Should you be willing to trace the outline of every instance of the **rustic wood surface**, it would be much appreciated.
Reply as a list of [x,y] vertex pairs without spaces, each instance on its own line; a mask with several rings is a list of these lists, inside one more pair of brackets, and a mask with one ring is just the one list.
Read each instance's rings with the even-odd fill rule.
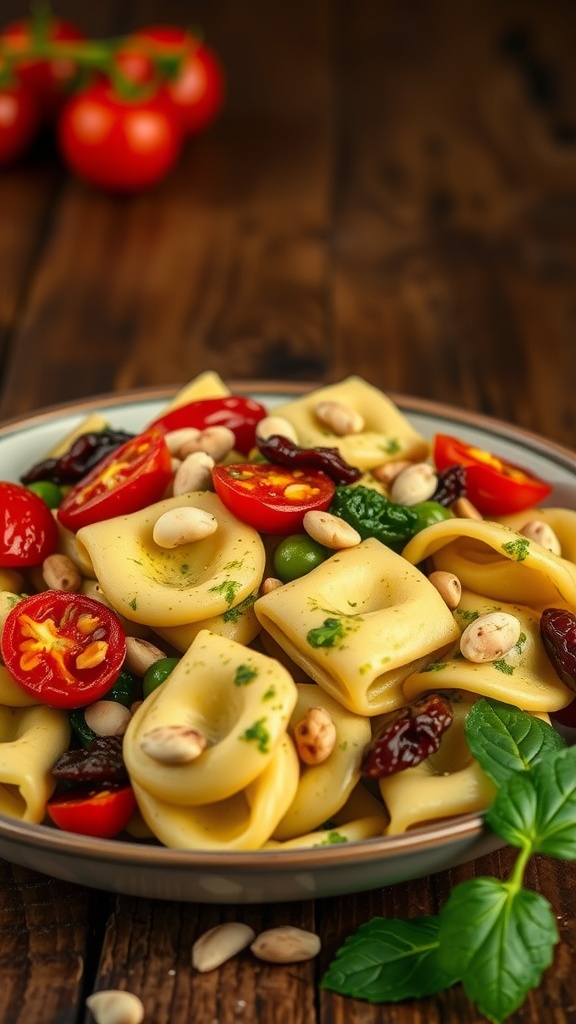
[[[210,366],[227,378],[333,381],[355,371],[383,388],[451,403],[514,422],[570,447],[576,447],[576,64],[574,60],[576,8],[571,0],[411,0],[293,0],[289,3],[221,0],[134,0],[130,2],[55,0],[56,14],[76,20],[91,35],[119,34],[149,22],[199,23],[222,56],[229,80],[225,112],[206,134],[189,143],[177,168],[159,188],[123,199],[97,192],[66,174],[49,139],[17,166],[0,172],[0,418],[85,396],[149,385],[176,385]],[[90,1019],[84,999],[95,988],[118,987],[137,991],[153,1024],[257,1022],[261,1024],[478,1024],[482,1019],[458,987],[433,999],[380,1007],[318,991],[317,980],[344,937],[374,914],[411,915],[438,910],[454,883],[480,873],[506,877],[513,855],[508,849],[438,876],[356,896],[269,907],[210,907],[111,896],[0,863],[0,1020],[5,1024],[79,1024]],[[562,939],[540,989],[509,1019],[515,1024],[576,1023],[576,867],[538,858],[530,866],[528,884],[552,900]],[[189,952],[195,936],[217,921],[237,916],[260,927],[289,922],[320,930],[324,947],[319,961],[284,968],[259,965],[244,955],[209,975],[193,974]],[[21,0],[1,0],[3,21],[27,12]]]

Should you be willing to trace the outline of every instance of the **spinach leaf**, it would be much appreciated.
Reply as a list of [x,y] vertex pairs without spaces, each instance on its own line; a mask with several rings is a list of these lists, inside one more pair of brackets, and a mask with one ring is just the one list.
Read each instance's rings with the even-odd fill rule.
[[329,509],[330,513],[343,519],[356,529],[362,540],[373,537],[399,553],[418,528],[418,513],[411,507],[394,503],[375,490],[361,485],[337,487]]
[[477,759],[488,776],[496,785],[502,785],[513,771],[521,771],[558,750],[565,748],[564,740],[549,724],[519,709],[490,698],[484,698],[474,704],[466,720],[466,738],[472,754]]

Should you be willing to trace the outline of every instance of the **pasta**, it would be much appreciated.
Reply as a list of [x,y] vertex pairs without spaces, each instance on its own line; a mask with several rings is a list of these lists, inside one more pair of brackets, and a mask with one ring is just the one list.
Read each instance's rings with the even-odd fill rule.
[[[146,670],[135,671],[138,695],[125,714],[121,756],[138,808],[125,833],[180,849],[281,851],[317,847],[397,834],[460,814],[482,811],[494,797],[493,786],[470,753],[464,728],[470,708],[482,697],[494,698],[544,718],[569,706],[575,694],[557,674],[541,639],[541,613],[549,607],[576,614],[576,510],[554,506],[470,519],[444,506],[430,525],[408,517],[412,531],[395,551],[372,526],[349,542],[322,545],[319,561],[287,581],[275,578],[277,548],[283,534],[257,530],[214,489],[215,476],[205,487],[175,494],[171,484],[158,501],[81,526],[75,534],[59,524],[57,553],[69,559],[81,577],[79,592],[111,608],[123,635],[167,656],[150,662],[152,670],[164,659],[174,664],[163,682],[146,691]],[[331,447],[356,471],[354,481],[389,505],[394,467],[432,462],[430,444],[386,395],[359,377],[350,377],[274,407],[274,416],[288,423],[302,449]],[[57,785],[51,769],[62,754],[84,742],[70,736],[76,713],[43,704],[38,694],[27,691],[7,664],[0,664],[0,813],[42,823]],[[406,766],[367,779],[366,760],[375,740],[431,693],[448,705],[451,719],[433,754]],[[500,655],[477,662],[463,653],[462,636],[469,625],[495,612],[515,622],[516,640]],[[214,532],[199,539],[183,537],[174,547],[159,543],[155,528],[160,517],[176,510],[196,510],[214,517]],[[46,591],[42,565],[22,570],[0,565],[0,627],[29,590]],[[189,382],[166,407],[172,412],[200,399],[228,399],[230,389],[211,371]],[[354,427],[343,431],[317,411],[324,404],[346,410]],[[541,521],[554,533],[555,551],[530,538],[530,526]],[[247,458],[231,448],[219,464],[263,463],[256,449]],[[315,493],[298,468],[293,475],[296,489],[306,502]],[[441,573],[457,583],[457,597],[451,602],[435,579]],[[37,637],[29,633],[21,648],[25,656],[38,650]],[[83,424],[101,430],[105,421],[96,414]],[[63,453],[83,425],[57,447]]]

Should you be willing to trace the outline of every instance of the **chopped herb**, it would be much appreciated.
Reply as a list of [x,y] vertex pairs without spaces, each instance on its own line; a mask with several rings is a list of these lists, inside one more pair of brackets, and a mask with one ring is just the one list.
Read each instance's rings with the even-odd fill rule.
[[248,684],[254,680],[258,674],[257,670],[247,664],[242,664],[237,667],[234,679],[234,685],[239,686],[243,686]]
[[331,831],[328,836],[314,846],[322,846],[348,842],[348,838],[337,831]]
[[530,543],[529,539],[519,538],[517,540],[508,542],[502,545],[503,551],[513,559],[519,562],[523,561],[528,555],[530,547]]
[[267,718],[260,718],[239,737],[243,742],[255,742],[260,753],[269,753],[270,735],[265,725]]
[[236,594],[242,585],[240,582],[232,580],[225,580],[220,583],[210,588],[210,592],[218,593],[223,595],[228,605],[232,605]]
[[421,670],[423,672],[435,672],[444,670],[447,666],[447,663],[442,663],[436,662],[438,663],[432,663]]
[[235,623],[254,604],[256,599],[257,594],[251,594],[237,605],[226,610],[222,615],[222,621]]
[[458,608],[455,613],[463,622],[470,623],[476,620],[479,616],[479,611],[475,610],[467,610]]
[[512,676],[514,672],[514,666],[511,665],[503,658],[496,660],[492,662],[493,667],[497,670],[508,676]]
[[326,618],[321,627],[312,628],[307,635],[307,641],[313,648],[328,647],[333,647],[336,641],[344,638],[344,631],[341,620],[334,618]]
[[137,608],[137,598],[135,597],[130,601],[128,602],[131,609],[135,611]]
[[276,698],[277,694],[276,688],[272,685],[263,695],[262,700],[266,701]]

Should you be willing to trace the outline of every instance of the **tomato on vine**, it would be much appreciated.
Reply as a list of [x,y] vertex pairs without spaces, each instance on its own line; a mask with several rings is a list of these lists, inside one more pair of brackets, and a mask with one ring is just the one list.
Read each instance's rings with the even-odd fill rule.
[[90,183],[114,191],[135,191],[156,184],[172,169],[180,153],[182,134],[165,86],[153,86],[132,96],[123,94],[108,80],[98,80],[70,99],[63,109],[58,126],[58,136],[61,152],[69,167],[79,176]]
[[[177,57],[184,52],[179,70],[176,75],[167,82],[167,90],[178,114],[184,135],[195,134],[207,128],[219,114],[223,106],[225,91],[225,74],[219,58],[213,49],[184,29],[176,26],[166,25],[154,25],[139,30],[131,36],[126,49],[124,68],[128,76],[132,75],[137,80],[145,80],[148,72],[145,60],[146,52],[152,57]],[[131,53],[130,41],[135,45]]]
[[40,113],[36,95],[25,82],[13,76],[4,84],[0,85],[0,165],[5,165],[14,161],[24,154],[31,144],[39,125]]
[[71,59],[56,55],[49,57],[33,56],[30,51],[37,45],[45,45],[48,50],[53,43],[73,43],[82,42],[85,38],[84,33],[74,24],[66,20],[51,17],[37,21],[33,17],[16,20],[5,26],[0,34],[0,42],[8,47],[15,60],[15,69],[19,79],[34,95],[38,104],[42,120],[49,121],[53,119],[73,85],[78,72],[77,64]]

